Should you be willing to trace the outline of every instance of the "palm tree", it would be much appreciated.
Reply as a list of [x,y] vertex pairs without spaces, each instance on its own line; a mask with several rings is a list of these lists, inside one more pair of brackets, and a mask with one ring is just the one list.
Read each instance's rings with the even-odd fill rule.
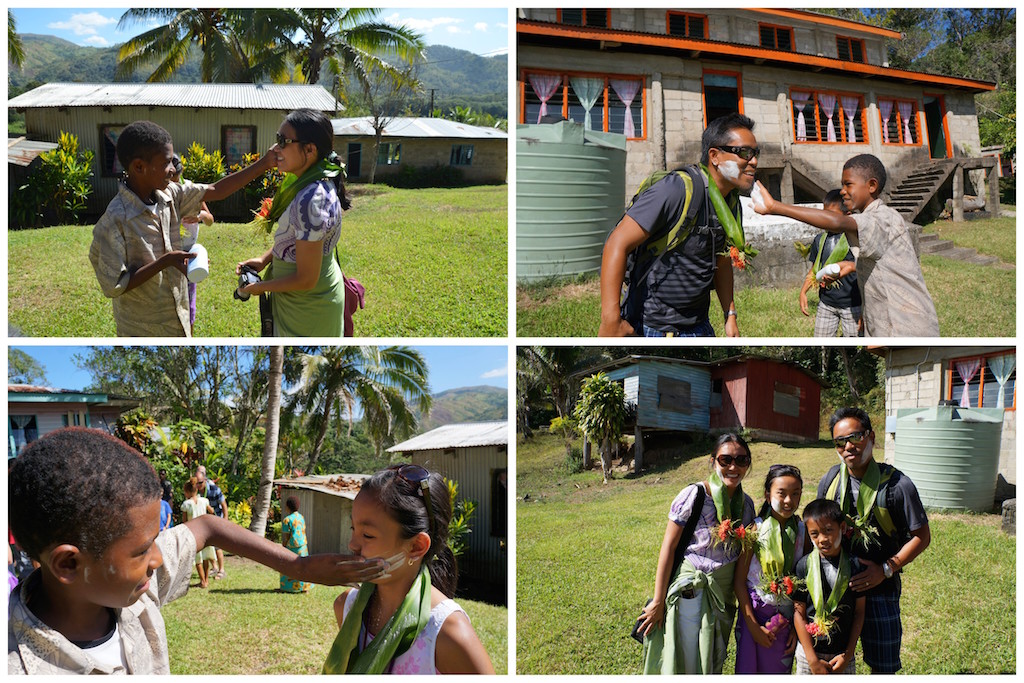
[[15,68],[19,69],[23,66],[25,58],[24,48],[20,37],[17,32],[16,20],[10,8],[8,11],[8,47],[9,61]]
[[379,455],[388,444],[411,435],[416,426],[413,403],[424,416],[429,411],[431,400],[427,377],[428,370],[422,354],[408,347],[364,347],[325,347],[318,353],[305,355],[301,385],[293,400],[293,405],[300,408],[308,417],[311,431],[316,434],[306,470],[307,475],[314,473],[321,449],[333,412],[339,416],[347,414],[350,432],[356,403],[360,403],[367,432]]
[[284,349],[280,346],[270,347],[269,393],[266,416],[265,440],[261,465],[261,477],[252,519],[249,529],[262,537],[265,532],[269,513],[275,470],[279,431],[284,357]]
[[365,88],[367,84],[367,73],[371,67],[378,67],[390,73],[397,70],[380,56],[396,57],[408,63],[421,58],[424,47],[423,37],[419,33],[400,25],[394,25],[377,19],[382,10],[378,8],[325,8],[321,9],[290,9],[290,23],[282,26],[283,32],[301,36],[293,46],[292,57],[306,83],[318,83],[322,67],[326,64],[330,75],[340,78],[342,74],[352,73]]
[[202,82],[257,82],[266,78],[281,80],[287,75],[287,56],[292,44],[272,21],[272,14],[258,14],[257,10],[221,9],[133,8],[125,11],[118,25],[119,30],[133,24],[158,20],[166,23],[146,31],[123,44],[119,52],[116,77],[125,78],[146,65],[157,62],[157,66],[147,79],[150,83],[166,81],[184,64],[195,45],[202,51],[200,69]]

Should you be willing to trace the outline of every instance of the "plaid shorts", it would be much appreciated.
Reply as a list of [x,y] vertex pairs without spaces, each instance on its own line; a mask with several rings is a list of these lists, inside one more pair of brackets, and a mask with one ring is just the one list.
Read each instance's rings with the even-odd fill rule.
[[865,619],[861,636],[861,642],[864,660],[874,674],[894,674],[902,668],[900,653],[902,634],[899,600],[900,592],[887,595],[870,595],[866,597]]
[[862,306],[847,308],[834,307],[819,301],[815,322],[814,337],[834,338],[841,329],[843,337],[858,337],[857,324],[862,312]]
[[[806,654],[801,645],[798,641],[795,653],[795,675],[799,676],[812,674]],[[847,665],[845,669],[839,673],[849,675],[856,675],[856,656]]]

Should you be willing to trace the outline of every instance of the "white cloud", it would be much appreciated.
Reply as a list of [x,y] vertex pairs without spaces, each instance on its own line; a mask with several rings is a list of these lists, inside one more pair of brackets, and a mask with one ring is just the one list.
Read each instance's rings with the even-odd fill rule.
[[488,24],[485,22],[479,22],[474,25],[474,29],[478,31],[485,32],[488,30]]
[[90,45],[94,45],[98,47],[106,47],[110,45],[109,41],[105,38],[96,34],[84,39],[83,42]]
[[506,23],[498,23],[496,26],[501,29],[508,29],[508,24]]
[[462,19],[450,17],[438,17],[426,19],[417,19],[403,18],[399,13],[394,13],[385,18],[385,21],[402,24],[408,28],[421,33],[430,33],[435,29],[445,27],[449,33],[454,33],[459,32],[457,25],[463,23]]
[[467,31],[456,25],[450,25],[445,27],[448,34],[467,34],[471,32]]
[[70,31],[78,36],[97,36],[100,29],[117,23],[119,19],[104,16],[96,11],[85,13],[78,13],[71,15],[70,20],[66,21],[51,22],[46,27],[57,30]]
[[481,375],[481,379],[489,379],[508,376],[508,366],[506,366],[487,371]]

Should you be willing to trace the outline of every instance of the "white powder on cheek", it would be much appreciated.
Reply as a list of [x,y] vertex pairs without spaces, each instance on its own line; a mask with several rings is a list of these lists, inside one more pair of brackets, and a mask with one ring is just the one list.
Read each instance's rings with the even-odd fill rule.
[[84,570],[83,576],[83,580],[86,584],[90,583],[90,574],[89,567],[85,567]]
[[740,170],[737,162],[732,160],[727,160],[719,165],[719,170],[724,177],[734,181],[738,179],[740,174]]

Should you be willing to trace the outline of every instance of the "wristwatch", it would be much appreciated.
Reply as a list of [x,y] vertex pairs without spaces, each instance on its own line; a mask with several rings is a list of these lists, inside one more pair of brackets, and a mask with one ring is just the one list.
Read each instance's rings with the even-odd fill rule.
[[884,575],[886,579],[890,579],[894,576],[894,572],[889,560],[886,560],[882,566]]

